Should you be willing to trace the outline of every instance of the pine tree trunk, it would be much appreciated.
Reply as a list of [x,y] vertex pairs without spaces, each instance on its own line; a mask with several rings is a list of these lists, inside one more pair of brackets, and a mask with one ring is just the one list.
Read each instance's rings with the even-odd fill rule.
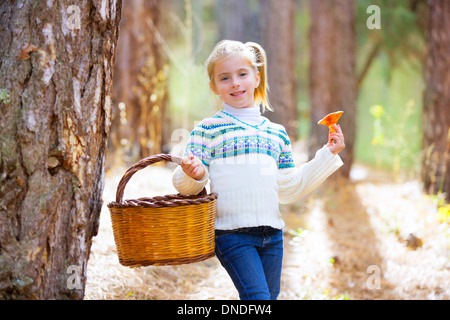
[[72,3],[63,1],[6,1],[0,7],[0,98],[0,299],[83,299],[86,277],[86,270],[92,239],[97,233],[102,200],[106,143],[110,126],[112,73],[122,1],[79,0]]
[[428,0],[428,14],[426,40],[428,52],[426,60],[425,71],[425,76],[426,88],[424,96],[423,125],[423,147],[425,152],[423,161],[422,172],[422,179],[424,183],[425,190],[433,195],[442,192],[446,192],[446,201],[450,204],[450,89],[450,35],[447,30],[450,30],[450,2],[446,0]]
[[355,134],[355,127],[357,92],[357,79],[355,71],[356,55],[355,16],[354,0],[318,1],[310,0],[311,25],[310,36],[310,86],[311,108],[311,131],[310,152],[311,156],[327,142],[329,129],[322,125],[317,125],[318,121],[328,113],[341,110],[345,112],[339,122],[344,133],[346,147],[340,154],[345,165],[338,172],[348,178],[353,161]]

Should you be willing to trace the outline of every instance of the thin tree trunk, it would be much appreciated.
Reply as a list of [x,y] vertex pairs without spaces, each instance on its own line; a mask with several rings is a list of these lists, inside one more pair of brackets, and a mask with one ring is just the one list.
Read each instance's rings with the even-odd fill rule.
[[84,295],[87,265],[93,236],[97,234],[103,192],[105,152],[111,117],[111,101],[112,69],[120,19],[121,1],[79,0],[68,4],[62,1],[7,1],[0,4],[0,93],[0,299],[81,299]]
[[340,154],[345,166],[338,172],[348,178],[353,160],[355,136],[356,102],[357,98],[357,78],[355,70],[356,55],[355,30],[355,6],[353,0],[320,1],[310,0],[311,23],[310,36],[310,85],[311,107],[311,135],[310,148],[311,156],[327,142],[329,128],[316,123],[327,114],[340,110],[345,111],[339,123],[345,135],[346,147]]
[[423,147],[425,152],[422,169],[422,179],[424,183],[425,190],[432,194],[436,194],[440,192],[446,193],[446,201],[450,203],[450,89],[450,35],[447,30],[450,30],[450,2],[446,0],[428,0],[428,16],[426,38],[427,47],[428,51],[426,60],[425,71],[425,75],[426,89],[424,95],[423,126]]

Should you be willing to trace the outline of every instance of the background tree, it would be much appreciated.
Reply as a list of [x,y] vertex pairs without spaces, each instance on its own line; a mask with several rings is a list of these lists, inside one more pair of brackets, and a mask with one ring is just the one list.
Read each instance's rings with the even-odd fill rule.
[[297,103],[295,66],[296,62],[296,43],[294,34],[295,28],[295,20],[296,4],[295,0],[281,0],[277,1],[265,0],[261,2],[261,17],[260,21],[261,29],[261,43],[265,49],[268,57],[268,76],[270,92],[269,99],[274,108],[274,112],[267,112],[265,115],[271,120],[277,123],[284,125],[291,140],[297,140]]
[[84,0],[73,5],[64,1],[48,1],[2,2],[0,6],[0,54],[2,58],[0,68],[0,292],[1,299],[44,299],[83,298],[86,275],[86,267],[93,237],[97,232],[102,200],[106,143],[110,125],[112,73],[122,1],[107,2],[94,0]]
[[[250,35],[250,30],[255,26],[248,22],[251,18],[251,14],[249,10],[249,1],[235,0],[217,0],[215,7],[216,15],[218,23],[218,31],[220,40],[226,39],[231,40],[235,40],[243,42],[249,41]],[[258,30],[258,27],[254,28]]]
[[309,74],[310,80],[311,120],[310,152],[314,152],[327,141],[328,129],[324,126],[318,126],[317,122],[328,113],[340,110],[345,112],[339,122],[343,129],[345,135],[346,147],[340,154],[345,165],[338,171],[344,176],[348,178],[353,161],[355,134],[355,125],[357,92],[355,66],[356,62],[355,21],[355,4],[353,0],[319,1],[310,0],[310,7],[311,22],[310,31],[310,65]]
[[446,192],[446,201],[450,203],[450,114],[449,110],[450,102],[450,72],[448,67],[450,64],[450,35],[447,30],[450,30],[450,2],[443,0],[428,0],[428,15],[426,33],[427,56],[425,67],[425,76],[426,88],[424,96],[423,123],[423,139],[424,157],[422,171],[422,178],[426,191],[432,194],[436,194],[442,192]]
[[[358,78],[358,89],[362,84],[373,64],[382,54],[386,55],[386,72],[385,79],[388,83],[391,79],[392,71],[401,67],[405,62],[408,63],[408,68],[414,68],[421,71],[424,57],[424,45],[423,41],[425,16],[424,8],[425,10],[424,0],[399,0],[394,2],[389,0],[360,0],[356,2],[356,8],[359,13],[356,17],[356,23],[359,27],[357,32],[358,52],[360,59]],[[375,23],[376,11],[366,11],[372,5],[376,5],[379,9],[379,29],[364,27],[368,23]]]
[[113,99],[115,112],[115,116],[112,127],[111,150],[118,149],[123,145],[132,156],[132,161],[146,157],[152,154],[161,153],[167,134],[163,134],[163,127],[160,123],[168,124],[166,111],[168,102],[167,85],[168,71],[167,58],[164,54],[158,38],[164,24],[165,1],[155,0],[144,1],[140,0],[125,1],[123,7],[123,17],[120,24],[121,34],[117,48],[117,60],[114,73],[114,94]]

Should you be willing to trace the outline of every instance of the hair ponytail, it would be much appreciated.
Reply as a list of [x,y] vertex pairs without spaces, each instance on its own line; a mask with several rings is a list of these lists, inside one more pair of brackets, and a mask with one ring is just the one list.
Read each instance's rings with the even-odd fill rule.
[[253,52],[255,56],[256,67],[259,72],[260,76],[260,81],[259,85],[255,90],[254,98],[255,100],[255,104],[262,105],[262,109],[263,113],[266,109],[273,111],[273,109],[270,104],[268,97],[269,86],[267,80],[267,57],[265,51],[258,43],[252,42],[248,42],[244,44],[250,48]]

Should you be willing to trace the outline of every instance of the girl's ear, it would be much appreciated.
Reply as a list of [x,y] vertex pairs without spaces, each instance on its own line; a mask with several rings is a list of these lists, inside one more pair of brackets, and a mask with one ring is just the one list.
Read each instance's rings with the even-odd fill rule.
[[255,88],[258,88],[260,83],[260,73],[258,70],[255,75],[256,83]]
[[213,81],[210,81],[209,84],[211,90],[217,95],[219,94],[217,91],[215,84],[214,85]]

